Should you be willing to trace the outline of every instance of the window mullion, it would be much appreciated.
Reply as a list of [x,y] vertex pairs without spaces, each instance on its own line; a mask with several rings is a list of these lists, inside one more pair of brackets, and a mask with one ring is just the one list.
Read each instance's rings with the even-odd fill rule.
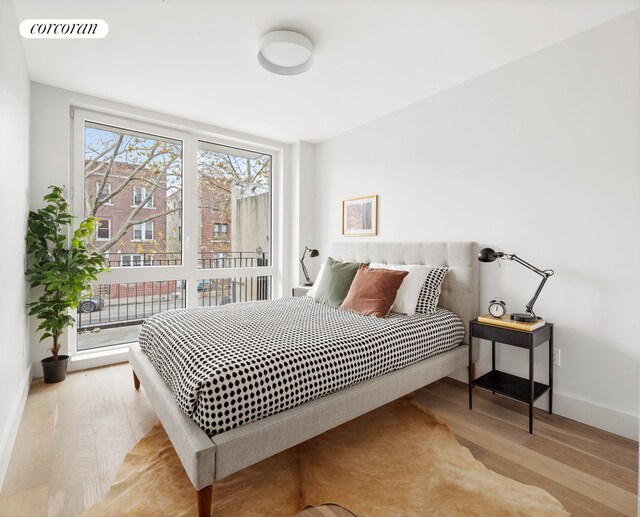
[[[195,131],[161,126],[105,114],[76,110],[73,122],[73,206],[79,222],[85,213],[94,212],[100,220],[95,245],[111,261],[112,271],[99,276],[100,289],[92,294],[98,302],[104,297],[104,307],[113,307],[113,301],[128,297],[125,303],[146,304],[150,296],[162,298],[164,310],[175,300],[174,306],[210,305],[271,297],[273,280],[280,281],[280,274],[275,257],[279,255],[280,238],[272,207],[279,206],[280,198],[274,187],[274,149],[258,146],[253,151],[233,146],[233,142],[223,138],[216,144],[204,143],[205,136]],[[181,170],[174,166],[171,174],[174,179],[181,173],[181,217],[177,218],[177,194],[170,194],[169,180],[160,185],[152,175],[125,184],[130,164],[136,164],[136,155],[120,157],[108,180],[104,172],[95,187],[85,186],[85,180],[94,182],[101,172],[93,167],[87,169],[85,137],[89,143],[97,143],[95,134],[101,131],[114,134],[114,143],[122,135],[145,148],[147,138],[169,147],[181,145]],[[229,156],[233,177],[224,177],[216,189],[231,191],[232,203],[225,198],[215,198],[209,206],[215,217],[208,216],[201,222],[198,167],[201,140],[204,150]],[[108,316],[107,323],[121,323],[107,328],[131,325],[158,311],[152,307],[132,316],[116,308],[116,314]],[[261,157],[269,157],[269,185],[242,176],[250,169],[249,161],[260,164]],[[234,210],[253,210],[257,215],[235,219]],[[71,351],[86,350],[85,340],[77,347],[74,336]],[[242,238],[238,238],[240,231],[230,220],[243,220]],[[206,233],[206,242],[216,241],[201,249],[199,240]],[[268,191],[270,205],[267,210],[261,195]],[[266,237],[257,237],[253,229],[259,226]],[[111,198],[101,205],[95,205],[95,198]],[[206,266],[199,251],[206,251],[209,258]],[[93,333],[96,337],[107,329],[100,328]],[[136,216],[126,222],[127,213]],[[127,223],[126,234],[121,232]],[[170,225],[166,219],[172,214]]]
[[200,275],[198,268],[198,233],[199,229],[197,168],[198,138],[191,134],[184,142],[183,169],[183,212],[182,227],[183,249],[183,263],[185,267],[185,277],[187,281],[187,307],[195,307],[198,303],[198,293],[196,285]]

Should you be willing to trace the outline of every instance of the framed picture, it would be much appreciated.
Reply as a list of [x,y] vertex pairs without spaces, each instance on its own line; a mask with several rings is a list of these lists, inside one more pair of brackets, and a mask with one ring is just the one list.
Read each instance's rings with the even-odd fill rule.
[[378,195],[370,196],[344,200],[342,204],[342,234],[345,236],[377,236],[377,221],[378,213],[377,209]]

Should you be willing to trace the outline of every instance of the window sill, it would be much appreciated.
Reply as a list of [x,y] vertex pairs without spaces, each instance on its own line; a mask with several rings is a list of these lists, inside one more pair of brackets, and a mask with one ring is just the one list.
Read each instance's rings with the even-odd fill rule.
[[131,342],[123,345],[119,345],[105,349],[101,349],[78,352],[70,358],[69,371],[75,371],[120,363],[128,361],[128,356],[129,346]]

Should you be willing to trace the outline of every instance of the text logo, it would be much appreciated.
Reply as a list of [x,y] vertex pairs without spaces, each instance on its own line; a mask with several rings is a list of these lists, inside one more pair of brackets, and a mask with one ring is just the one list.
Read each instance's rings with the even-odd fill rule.
[[104,38],[108,33],[109,28],[106,21],[99,19],[28,19],[21,22],[19,29],[22,37],[30,39],[77,39],[82,38],[95,39]]

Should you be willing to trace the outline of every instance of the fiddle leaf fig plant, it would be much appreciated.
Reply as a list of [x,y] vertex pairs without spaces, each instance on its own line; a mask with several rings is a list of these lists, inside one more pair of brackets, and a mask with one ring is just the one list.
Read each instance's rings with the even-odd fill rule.
[[37,331],[41,331],[40,342],[51,337],[52,343],[51,351],[54,361],[58,361],[60,346],[60,337],[66,328],[74,325],[75,320],[70,311],[77,308],[80,301],[86,296],[92,282],[96,280],[99,273],[108,270],[103,256],[88,249],[87,244],[96,228],[97,218],[92,217],[82,221],[76,230],[72,232],[73,217],[68,204],[63,195],[63,188],[56,186],[49,186],[50,192],[42,199],[47,203],[45,207],[29,213],[26,239],[27,251],[30,261],[26,274],[31,288],[42,287],[43,291],[37,300],[28,304],[29,314],[41,320]]

